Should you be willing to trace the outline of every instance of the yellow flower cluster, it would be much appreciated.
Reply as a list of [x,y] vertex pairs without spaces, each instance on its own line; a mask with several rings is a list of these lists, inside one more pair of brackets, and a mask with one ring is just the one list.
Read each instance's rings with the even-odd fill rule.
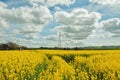
[[74,66],[76,74],[77,75],[76,78],[82,80],[90,80],[88,79],[93,80],[119,80],[120,78],[120,63],[119,65],[120,59],[120,54],[119,53],[117,54],[98,55],[93,55],[89,57],[76,56],[74,62],[71,64]]
[[120,78],[120,50],[92,50],[84,51],[86,50],[81,51],[77,50],[79,51],[70,50],[72,51],[56,50],[27,50],[25,51],[0,51],[0,80],[119,80]]
[[[45,72],[44,70],[42,75],[40,75],[40,80],[74,80],[75,78],[74,74],[75,76],[75,71],[73,67],[66,63],[61,57],[57,56],[53,56],[49,63],[48,62],[48,67],[46,71]],[[46,75],[50,75],[48,76],[47,76]],[[47,77],[45,78],[45,76]]]
[[35,53],[27,51],[22,52],[24,51],[11,51],[13,52],[6,51],[2,51],[4,52],[0,52],[0,80],[23,80],[28,79],[26,80],[34,78],[35,72],[36,74],[35,67],[39,65],[37,64],[43,64],[47,59],[47,57],[46,56],[42,54],[38,54],[34,52]]

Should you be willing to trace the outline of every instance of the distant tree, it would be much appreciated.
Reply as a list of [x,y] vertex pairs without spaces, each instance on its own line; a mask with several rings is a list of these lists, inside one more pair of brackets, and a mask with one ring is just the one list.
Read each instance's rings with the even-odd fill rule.
[[1,44],[0,47],[1,50],[20,50],[27,49],[27,47],[18,45],[18,44],[11,42],[9,42],[5,44]]
[[6,44],[1,44],[0,47],[1,50],[8,50],[9,48],[10,47]]
[[15,50],[19,49],[19,45],[17,45],[17,44],[12,42],[8,42],[7,45],[9,46],[10,50]]

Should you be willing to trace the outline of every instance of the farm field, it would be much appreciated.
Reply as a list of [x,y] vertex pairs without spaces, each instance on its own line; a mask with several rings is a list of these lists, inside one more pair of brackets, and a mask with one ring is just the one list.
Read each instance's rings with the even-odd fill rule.
[[0,51],[0,80],[120,80],[120,50],[24,50],[20,51],[14,50],[16,51]]

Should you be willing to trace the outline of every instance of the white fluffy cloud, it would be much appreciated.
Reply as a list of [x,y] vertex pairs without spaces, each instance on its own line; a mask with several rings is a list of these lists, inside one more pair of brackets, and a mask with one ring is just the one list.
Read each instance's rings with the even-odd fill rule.
[[[12,27],[11,25],[14,25],[14,27],[16,26],[18,27],[13,29],[17,29],[19,30],[14,30],[12,31],[17,31],[17,34],[24,34],[24,36],[26,36],[28,38],[37,38],[39,33],[43,30],[44,26],[49,23],[52,19],[52,15],[47,7],[43,6],[33,7],[27,7],[29,6],[24,7],[12,8],[12,9],[5,7],[7,5],[1,2],[0,5],[0,6],[4,6],[2,7],[0,7],[0,22],[1,26],[0,27],[5,27],[10,26],[10,30]],[[11,24],[9,26],[7,23],[7,22]],[[36,34],[32,36],[31,34],[35,33],[33,34]]]
[[[60,35],[64,35],[61,37],[61,43],[59,41],[59,34],[55,35],[44,36],[43,38],[44,38],[46,42],[44,43],[49,43],[45,45],[53,46],[54,47],[55,46],[60,47],[60,44],[62,48],[63,47],[70,47],[83,46],[84,44],[83,45],[84,42],[80,40],[74,40],[66,38],[64,34],[63,33]],[[53,45],[53,43],[54,43],[54,44]]]
[[114,34],[116,36],[120,37],[120,19],[118,18],[112,18],[114,19],[109,19],[105,21],[102,21],[101,23],[102,27],[104,30]]
[[0,16],[0,29],[2,29],[8,27],[10,25],[6,22],[8,21],[6,21],[2,18]]
[[110,4],[108,5],[114,5],[118,4],[119,6],[120,2],[119,0],[88,0],[93,3],[96,3],[104,5]]
[[28,32],[28,34],[31,33],[37,33],[42,31],[43,27],[44,26],[38,25],[29,24],[26,26],[22,27],[21,31],[20,29],[21,33],[27,34]]
[[38,7],[31,7],[33,8],[27,7],[13,8],[14,9],[0,8],[1,13],[0,11],[0,16],[5,19],[12,23],[13,22],[14,23],[18,23],[23,24],[28,23],[41,24],[45,24],[49,22],[51,20],[52,16],[48,8],[44,7],[45,6],[42,6]]
[[41,37],[37,34],[35,33],[31,33],[24,36],[26,39],[39,39]]
[[2,2],[0,2],[0,7],[7,7],[7,5]]
[[37,5],[42,4],[46,6],[51,7],[57,5],[67,5],[68,6],[74,3],[76,1],[74,0],[29,0],[29,1],[31,4],[36,6]]
[[45,40],[54,41],[58,41],[58,35],[51,35],[43,37]]
[[99,13],[93,12],[89,13],[87,10],[80,8],[76,8],[78,9],[75,9],[71,12],[70,13],[68,12],[63,11],[57,12],[55,13],[55,17],[57,22],[65,25],[92,25],[93,24],[101,18],[101,15]]
[[61,24],[61,26],[58,26],[55,28],[61,30],[65,37],[69,38],[70,39],[77,40],[81,40],[86,39],[90,34],[91,36],[92,31],[95,27],[98,22],[101,18],[101,15],[99,13],[93,12],[89,13],[87,10],[80,8],[76,8],[78,9],[75,9],[70,12],[60,11],[55,13],[54,15],[57,22]]
[[28,24],[27,26],[23,26],[18,32],[18,33],[22,33],[23,34],[25,38],[30,39],[39,39],[40,36],[38,35],[41,31],[42,33],[43,27],[44,26],[38,25]]

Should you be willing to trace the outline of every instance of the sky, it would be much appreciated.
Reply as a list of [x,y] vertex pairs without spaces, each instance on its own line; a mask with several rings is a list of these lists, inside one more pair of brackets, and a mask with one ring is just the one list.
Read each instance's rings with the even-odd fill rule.
[[18,44],[30,47],[59,47],[61,41],[61,47],[73,47],[94,46],[103,46],[116,45],[120,45],[120,1],[118,0],[0,0],[0,43],[13,42]]

